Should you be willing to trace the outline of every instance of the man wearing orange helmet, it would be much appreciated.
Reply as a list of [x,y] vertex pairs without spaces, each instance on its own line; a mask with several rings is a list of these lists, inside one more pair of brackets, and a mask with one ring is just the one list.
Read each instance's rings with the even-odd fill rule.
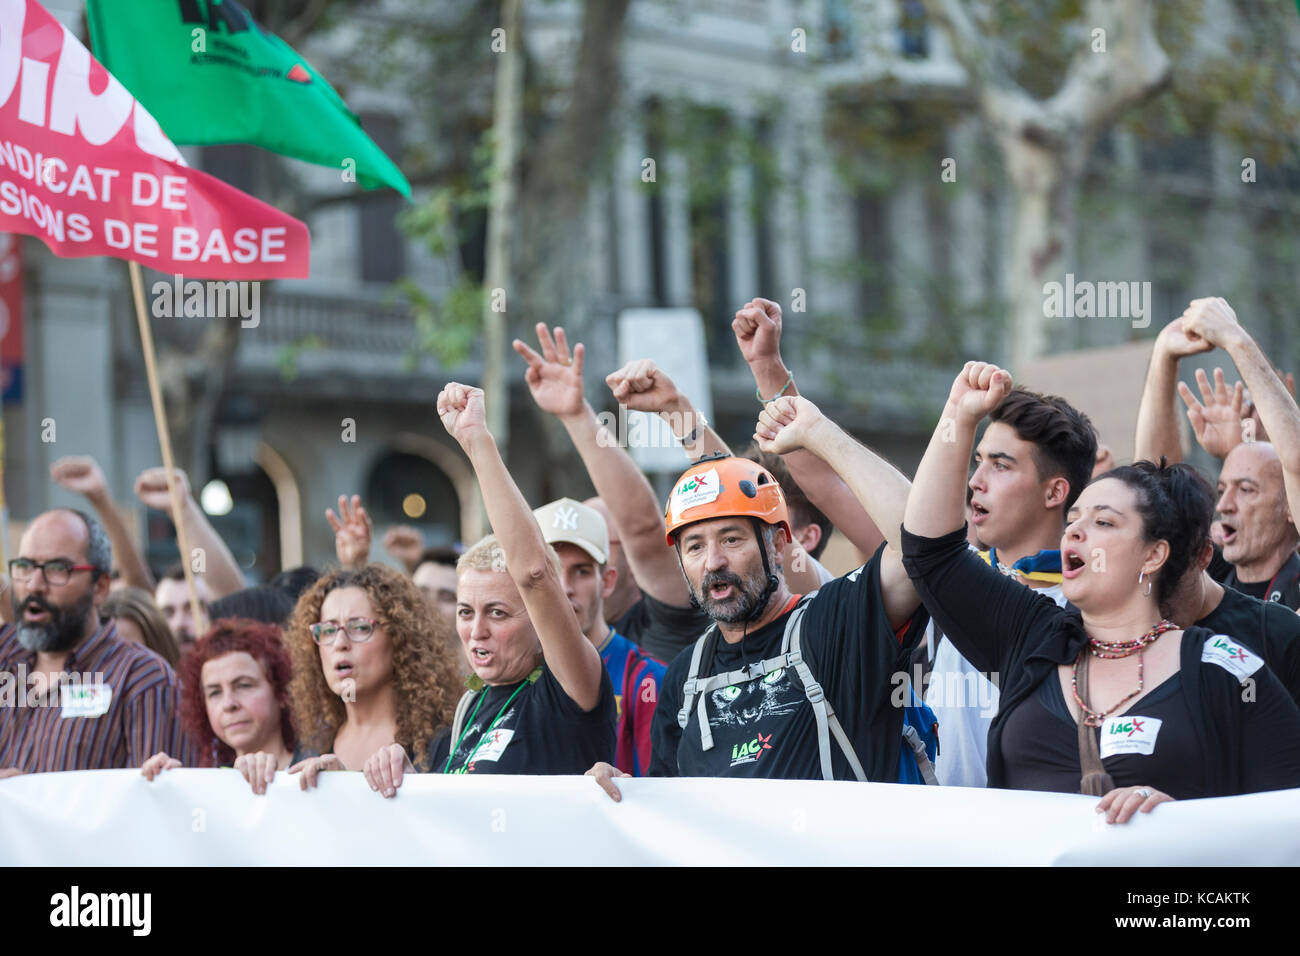
[[[905,714],[896,683],[927,620],[902,566],[896,540],[909,488],[907,479],[828,420],[807,399],[786,397],[765,405],[755,435],[762,449],[779,455],[803,447],[825,461],[842,477],[880,528],[890,529],[888,542],[862,567],[801,599],[789,591],[780,557],[791,534],[785,498],[771,474],[755,461],[730,457],[702,458],[674,484],[666,510],[667,542],[676,552],[692,598],[714,622],[698,642],[675,658],[665,677],[653,729],[651,775],[898,780]],[[588,771],[616,801],[620,797],[613,778],[623,775],[605,763]]]

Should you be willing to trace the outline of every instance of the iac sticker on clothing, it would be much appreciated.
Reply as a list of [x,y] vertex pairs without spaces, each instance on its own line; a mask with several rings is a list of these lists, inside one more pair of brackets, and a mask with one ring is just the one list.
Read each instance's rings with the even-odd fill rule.
[[1108,718],[1101,727],[1100,758],[1124,754],[1136,754],[1149,755],[1153,752],[1162,722],[1160,719],[1145,717],[1138,715],[1123,715]]
[[1224,635],[1215,635],[1203,645],[1202,661],[1214,663],[1226,669],[1240,680],[1244,680],[1264,665],[1263,660],[1241,645]]
[[495,761],[499,759],[513,737],[514,729],[497,729],[487,732],[483,742],[474,753],[473,762],[486,761]]
[[76,684],[65,686],[60,690],[62,706],[61,718],[92,717],[102,716],[108,711],[112,698],[112,685],[100,683]]
[[716,500],[721,491],[721,482],[716,468],[712,468],[707,471],[691,476],[673,490],[671,509],[674,521],[684,512],[690,508]]

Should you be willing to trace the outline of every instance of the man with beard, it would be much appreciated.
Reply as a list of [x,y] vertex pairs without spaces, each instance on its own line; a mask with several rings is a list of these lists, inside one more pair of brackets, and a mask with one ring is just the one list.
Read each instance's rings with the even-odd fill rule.
[[[667,506],[667,543],[674,548],[691,595],[717,627],[670,664],[654,723],[651,775],[898,781],[905,712],[896,699],[897,680],[927,622],[916,593],[906,578],[895,543],[909,486],[903,475],[822,416],[817,408],[802,397],[784,397],[764,407],[755,436],[762,450],[781,455],[804,447],[832,467],[890,538],[862,568],[829,583],[802,601],[788,590],[781,558],[791,533],[787,506],[778,483],[762,465],[744,458],[702,458],[675,482]],[[600,763],[589,772],[613,799],[619,799],[615,768]]]
[[107,533],[96,519],[69,508],[39,514],[22,537],[18,556],[9,563],[15,624],[0,629],[0,778],[18,773],[137,767],[159,750],[189,755],[177,715],[179,687],[174,673],[164,660],[141,646],[118,640],[112,620],[100,626],[96,609],[108,595],[112,555]]

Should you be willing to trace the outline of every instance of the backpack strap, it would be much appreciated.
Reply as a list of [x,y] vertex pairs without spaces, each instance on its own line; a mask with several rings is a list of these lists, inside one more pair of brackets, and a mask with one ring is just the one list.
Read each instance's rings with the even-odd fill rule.
[[795,669],[814,712],[817,727],[819,752],[823,779],[834,780],[831,757],[830,736],[834,736],[858,781],[865,782],[867,777],[853,748],[821,686],[802,657],[800,642],[803,616],[808,604],[817,592],[813,592],[801,599],[787,621],[782,646],[786,659]]
[[[455,748],[459,740],[463,724],[471,702],[476,695],[474,691],[467,690],[462,696],[457,705],[454,714],[451,731],[450,747]],[[449,757],[455,755],[449,752]]]
[[916,760],[920,774],[927,785],[938,786],[939,782],[933,765],[928,756],[925,743],[921,738],[915,727],[905,722],[902,733],[904,741],[911,749]]
[[716,632],[716,624],[711,624],[696,641],[693,647],[687,678],[683,686],[683,704],[677,716],[677,720],[680,728],[685,729],[689,719],[689,713],[693,704],[697,691],[696,687],[706,644],[711,636]]
[[684,730],[689,722],[691,710],[695,708],[700,729],[702,750],[709,751],[714,744],[706,708],[707,695],[719,688],[747,683],[781,668],[794,667],[794,661],[784,652],[776,658],[766,659],[736,670],[716,675],[700,677],[701,673],[710,669],[719,635],[714,624],[695,643],[687,679],[683,687],[683,705],[677,716],[678,726]]

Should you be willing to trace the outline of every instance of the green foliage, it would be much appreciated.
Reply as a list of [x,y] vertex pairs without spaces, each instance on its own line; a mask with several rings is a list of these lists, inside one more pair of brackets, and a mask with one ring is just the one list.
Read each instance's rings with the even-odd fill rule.
[[388,301],[400,301],[412,309],[416,338],[415,346],[403,356],[404,367],[409,371],[414,369],[422,355],[432,355],[443,367],[454,367],[466,360],[481,333],[484,290],[480,284],[464,276],[437,302],[413,280],[407,278],[397,282]]
[[326,344],[322,338],[314,334],[309,334],[282,348],[277,355],[277,364],[281,378],[286,383],[291,383],[298,378],[298,360],[303,353],[318,350],[324,348]]

